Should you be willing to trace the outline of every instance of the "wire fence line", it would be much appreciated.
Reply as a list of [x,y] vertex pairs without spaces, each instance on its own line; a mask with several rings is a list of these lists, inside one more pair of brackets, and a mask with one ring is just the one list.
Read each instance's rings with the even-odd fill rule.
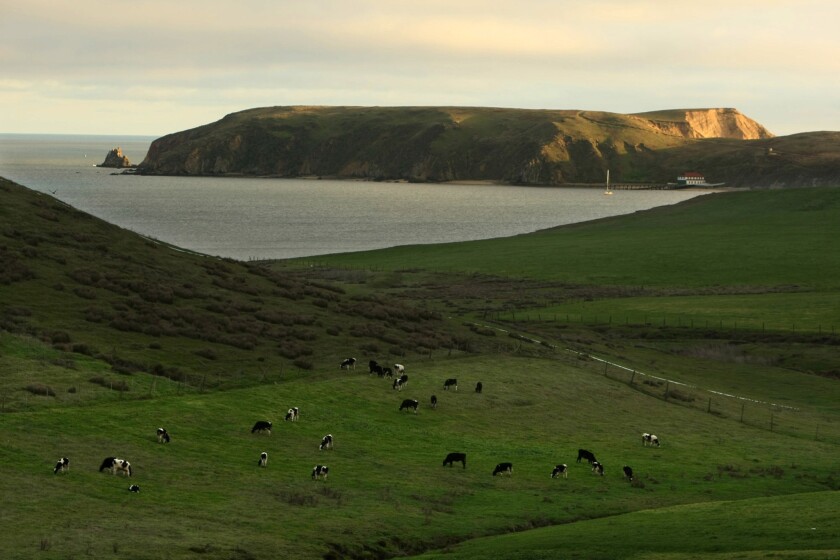
[[840,445],[840,424],[813,411],[710,389],[638,370],[578,349],[556,346],[534,338],[524,336],[493,325],[473,323],[478,326],[499,331],[519,339],[545,346],[572,358],[573,364],[627,385],[650,396],[681,406],[697,409],[721,418],[733,420],[752,427],[790,436]]

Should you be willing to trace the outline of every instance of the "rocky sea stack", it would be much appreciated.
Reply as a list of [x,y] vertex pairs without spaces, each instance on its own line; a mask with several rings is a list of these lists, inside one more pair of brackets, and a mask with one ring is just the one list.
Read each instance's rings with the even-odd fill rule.
[[120,147],[116,147],[107,154],[104,161],[97,167],[116,168],[126,168],[137,167],[132,165],[127,157],[122,152]]

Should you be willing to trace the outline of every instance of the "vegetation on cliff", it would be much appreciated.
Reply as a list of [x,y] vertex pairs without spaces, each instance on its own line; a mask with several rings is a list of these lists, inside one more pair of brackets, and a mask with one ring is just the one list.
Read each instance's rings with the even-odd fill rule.
[[441,182],[459,180],[484,180],[515,184],[550,185],[603,182],[608,168],[614,182],[667,183],[686,171],[702,171],[710,182],[738,185],[811,185],[839,180],[840,133],[816,133],[793,137],[774,138],[764,127],[733,109],[697,109],[633,115],[591,111],[440,107],[295,107],[257,108],[232,114],[217,122],[156,139],[139,168],[139,173],[177,175],[322,177]]

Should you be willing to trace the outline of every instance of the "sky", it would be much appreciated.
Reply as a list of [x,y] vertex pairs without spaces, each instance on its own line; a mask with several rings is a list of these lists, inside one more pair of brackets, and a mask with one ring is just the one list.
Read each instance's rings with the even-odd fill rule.
[[778,135],[820,130],[840,131],[840,3],[836,0],[575,0],[224,0],[0,0],[0,133],[114,134],[159,136],[213,122],[227,114],[249,108],[284,105],[469,106],[594,110],[627,113],[679,108],[734,107]]

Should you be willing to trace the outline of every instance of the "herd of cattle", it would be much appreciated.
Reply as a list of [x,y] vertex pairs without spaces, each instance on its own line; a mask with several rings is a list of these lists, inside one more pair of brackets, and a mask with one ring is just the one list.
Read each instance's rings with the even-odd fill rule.
[[[393,389],[400,390],[407,385],[408,379],[403,364],[394,364],[393,368],[382,366],[372,359],[369,363],[369,372],[384,378],[394,378]],[[110,471],[114,476],[118,473],[128,477],[132,476],[132,469],[129,461],[116,457],[106,457],[100,465],[99,472]],[[577,463],[587,461],[591,467],[591,473],[604,476],[604,467],[590,450],[578,449]],[[442,465],[452,467],[453,463],[461,463],[463,469],[466,469],[466,453],[460,452],[447,453]],[[251,429],[251,434],[264,433],[271,435],[273,423],[267,420],[258,420]],[[329,470],[329,466],[318,464],[311,471],[312,480],[326,480]],[[504,474],[511,476],[513,472],[513,464],[509,462],[501,462],[496,465],[492,472],[493,476]],[[659,437],[650,433],[643,433],[641,437],[643,446],[660,447]],[[411,410],[416,414],[419,407],[419,401],[415,399],[403,399],[398,411]],[[551,478],[568,478],[568,466],[564,464],[556,464],[551,472]],[[62,456],[57,462],[54,468],[54,474],[69,472],[70,459]],[[333,434],[323,436],[318,450],[332,450],[334,446]],[[294,422],[299,421],[300,413],[299,407],[292,407],[287,411],[284,420]],[[168,443],[172,440],[166,428],[157,428],[157,442]],[[454,378],[447,378],[443,384],[443,390],[458,390],[458,381]],[[355,369],[356,358],[348,358],[340,362],[340,369]],[[268,452],[262,451],[259,456],[257,463],[259,467],[268,467]],[[626,465],[622,467],[624,479],[633,481],[633,469]],[[437,396],[432,394],[430,401],[433,410],[437,405]],[[140,486],[133,484],[128,487],[131,492],[140,492]],[[482,383],[478,382],[475,387],[475,392],[480,394],[483,389]]]

